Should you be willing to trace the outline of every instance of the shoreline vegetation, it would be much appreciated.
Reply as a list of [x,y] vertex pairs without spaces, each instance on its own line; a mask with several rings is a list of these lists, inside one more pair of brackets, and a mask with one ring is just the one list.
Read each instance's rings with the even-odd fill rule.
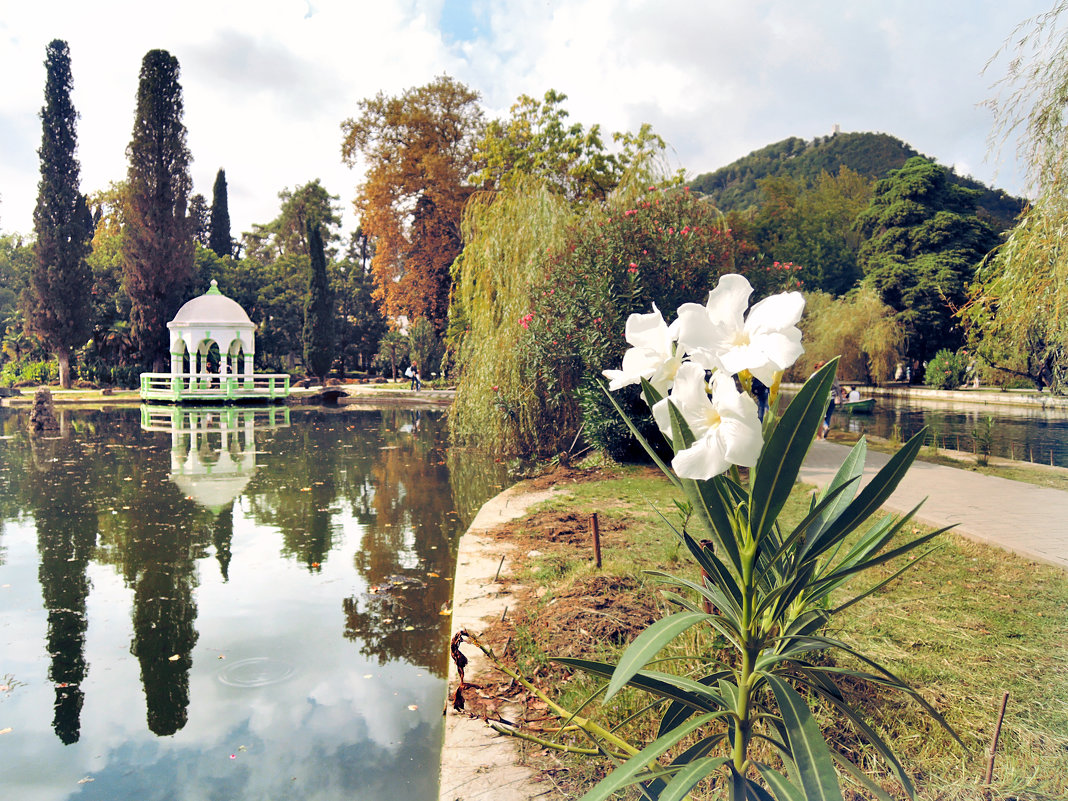
[[[878,690],[862,692],[860,704],[883,738],[892,743],[916,782],[919,798],[944,801],[1063,798],[1068,791],[1068,657],[1068,578],[1063,571],[949,533],[938,537],[938,557],[918,560],[905,575],[845,613],[834,634],[897,672],[948,718],[967,746],[964,752],[915,705]],[[551,661],[561,656],[614,661],[643,628],[663,615],[666,606],[648,570],[677,570],[685,560],[656,513],[673,514],[670,483],[651,469],[590,460],[575,470],[561,467],[521,485],[535,491],[554,485],[558,493],[523,516],[488,533],[510,551],[517,603],[511,613],[487,626],[478,636],[507,668],[523,675],[565,708],[574,709],[596,690],[596,683]],[[574,799],[605,775],[604,762],[557,752],[539,741],[553,738],[545,702],[501,674],[480,676],[479,706],[467,711],[492,719],[503,702],[521,710],[517,729],[534,739],[517,739],[520,763],[539,771],[546,798]],[[823,711],[819,722],[837,751],[860,764],[872,763],[870,747],[844,722]],[[983,784],[991,736],[1004,692],[1010,696],[991,786]],[[814,488],[798,483],[791,496],[788,515],[800,518]],[[636,696],[601,725],[627,727],[626,715],[638,711],[645,700]],[[598,514],[603,566],[595,567],[589,532],[590,515]],[[870,580],[874,585],[900,569],[906,556],[885,565]],[[877,779],[892,796],[901,791],[891,776]],[[847,800],[870,797],[855,788],[846,788]],[[600,715],[600,704],[595,700],[582,714]],[[714,648],[713,642],[692,642],[690,649]],[[858,668],[837,656],[843,669]],[[912,526],[913,536],[928,529]]]
[[[1057,489],[1068,491],[1068,468],[1049,466],[1040,463],[990,456],[988,465],[979,465],[977,456],[970,452],[932,445],[927,445],[921,451],[918,460]],[[350,394],[340,399],[339,405],[363,405],[376,402],[450,404],[456,393],[453,385],[434,387],[425,383],[421,391],[412,393],[408,379],[378,383],[345,383],[331,388],[341,388]],[[982,389],[951,392],[916,387],[890,390],[861,386],[861,394],[906,394],[919,403],[961,402],[956,396],[967,394],[969,403],[988,404],[1016,402],[1031,405],[1035,402],[1031,397],[1039,394],[1033,391],[995,391]],[[99,389],[78,389],[64,390],[49,386],[54,402],[65,407],[83,406],[97,408],[107,405],[132,405],[141,403],[138,390],[115,390],[106,393]],[[23,387],[18,395],[0,397],[0,407],[30,407],[37,387]],[[868,448],[886,453],[894,453],[900,444],[867,433]],[[291,404],[298,405],[315,396],[323,387],[316,386],[292,390]],[[829,440],[843,444],[854,444],[860,435],[833,428],[828,436]],[[1063,408],[1068,414],[1068,399],[1042,394],[1041,400],[1056,402],[1055,409]],[[797,387],[793,385],[784,385],[784,390],[793,391]],[[954,396],[950,401],[945,400],[946,394]]]

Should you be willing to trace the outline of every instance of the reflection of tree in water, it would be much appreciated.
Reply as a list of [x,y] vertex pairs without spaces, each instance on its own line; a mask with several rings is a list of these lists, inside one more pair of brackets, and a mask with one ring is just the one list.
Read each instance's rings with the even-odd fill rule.
[[343,435],[343,417],[311,413],[302,416],[309,424],[278,431],[268,454],[260,459],[262,468],[248,490],[250,506],[257,523],[279,527],[283,540],[283,553],[295,558],[310,570],[318,571],[333,547],[333,530],[331,505],[337,494],[336,486],[338,441]]
[[148,729],[162,737],[179,731],[186,723],[192,650],[197,640],[194,592],[197,585],[196,560],[206,556],[214,515],[195,506],[167,479],[168,459],[156,446],[147,446],[147,455],[140,447],[116,451],[114,498],[116,506],[105,519],[109,526],[101,534],[104,561],[115,564],[134,591],[133,610],[134,639],[130,651],[139,661],[147,708]]
[[441,415],[395,410],[382,416],[382,449],[372,465],[370,485],[376,487],[371,502],[372,516],[365,522],[361,544],[354,558],[356,568],[371,588],[370,593],[345,599],[346,636],[361,642],[360,651],[382,663],[399,658],[425,667],[440,675],[444,675],[449,618],[440,613],[451,597],[452,560],[449,546],[457,530],[444,451],[444,420]]
[[232,504],[227,508],[221,511],[208,524],[217,561],[224,581],[228,581],[229,566],[232,556],[231,548],[233,533],[233,508]]
[[189,699],[189,671],[192,665],[191,653],[197,640],[194,593],[197,583],[195,560],[205,555],[205,536],[196,537],[192,503],[181,497],[172,484],[161,475],[156,480],[146,479],[130,505],[125,569],[134,587],[134,641],[130,651],[139,660],[146,699],[148,728],[160,736],[173,734],[186,724]]
[[472,522],[485,501],[507,486],[507,470],[505,466],[482,453],[466,448],[450,448],[447,453],[450,485],[454,504],[460,519],[460,525],[464,530]]
[[97,513],[82,465],[83,457],[78,443],[53,441],[54,469],[39,474],[31,485],[29,501],[36,521],[40,561],[39,576],[44,604],[48,612],[47,649],[52,658],[48,676],[55,686],[56,699],[53,727],[60,740],[69,745],[80,739],[80,715],[84,699],[81,687],[87,672],[84,652],[87,623],[86,605],[89,589],[87,570],[97,540]]
[[196,608],[193,598],[195,573],[179,563],[171,565],[157,564],[146,569],[137,581],[134,597],[134,621],[135,639],[130,651],[139,660],[146,701],[148,728],[157,735],[164,736],[173,734],[182,728],[187,721],[189,698],[189,671],[192,666],[191,654],[198,637],[195,627]]

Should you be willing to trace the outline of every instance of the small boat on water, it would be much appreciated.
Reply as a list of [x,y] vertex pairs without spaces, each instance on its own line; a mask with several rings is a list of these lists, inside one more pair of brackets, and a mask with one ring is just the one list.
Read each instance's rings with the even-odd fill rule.
[[846,413],[855,414],[872,414],[874,409],[875,402],[875,398],[869,398],[853,401],[845,401],[835,407]]

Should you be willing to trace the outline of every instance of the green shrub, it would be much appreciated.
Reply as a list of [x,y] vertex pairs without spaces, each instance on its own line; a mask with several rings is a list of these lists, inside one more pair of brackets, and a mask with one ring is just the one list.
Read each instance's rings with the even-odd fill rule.
[[140,380],[140,374],[143,370],[142,365],[114,365],[105,363],[101,361],[94,361],[81,364],[77,368],[78,377],[95,385],[131,389],[138,388]]
[[[527,335],[520,344],[528,349],[536,385],[549,397],[560,399],[560,419],[580,420],[586,440],[616,458],[629,458],[642,450],[597,384],[603,364],[618,364],[627,348],[623,330],[630,314],[651,312],[654,303],[669,320],[679,305],[697,298],[702,303],[721,275],[732,271],[740,247],[714,207],[683,189],[644,187],[617,192],[602,207],[592,208],[568,228],[564,246],[551,255],[544,275],[534,287],[528,314],[522,320]],[[645,436],[658,443],[661,439],[646,416],[640,414],[639,392],[621,393],[620,402],[641,424]],[[577,431],[560,428],[559,435],[569,443]]]
[[936,353],[935,357],[928,363],[925,375],[925,383],[930,387],[947,390],[957,388],[964,383],[970,358],[962,351],[954,352],[947,349],[942,349]]
[[14,361],[5,362],[0,372],[0,385],[9,387],[18,384],[46,384],[58,382],[58,363],[54,361]]

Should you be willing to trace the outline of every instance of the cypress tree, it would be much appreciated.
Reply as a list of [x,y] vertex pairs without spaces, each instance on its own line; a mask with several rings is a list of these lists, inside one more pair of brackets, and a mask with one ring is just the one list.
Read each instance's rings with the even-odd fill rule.
[[146,54],[142,63],[137,98],[137,108],[132,138],[127,150],[129,194],[123,247],[125,288],[131,300],[131,336],[140,352],[142,363],[151,364],[156,371],[162,371],[167,360],[169,343],[166,325],[173,317],[189,289],[193,274],[193,225],[186,212],[192,185],[189,171],[190,153],[186,144],[186,130],[182,121],[183,104],[177,59],[164,50],[153,50]]
[[189,201],[188,214],[195,242],[205,247],[210,247],[210,209],[203,195],[198,193],[191,196]]
[[209,246],[220,258],[233,255],[228,206],[227,185],[224,169],[219,169],[214,183],[210,222]]
[[70,359],[74,349],[85,342],[90,333],[90,304],[86,303],[92,284],[92,273],[86,262],[93,231],[93,224],[86,200],[79,190],[79,163],[75,156],[77,115],[70,96],[73,85],[68,44],[58,38],[47,45],[45,101],[41,114],[43,134],[39,151],[41,175],[33,218],[36,236],[35,257],[25,303],[29,326],[58,358],[61,387],[70,388]]
[[304,305],[304,324],[302,334],[305,368],[323,383],[333,361],[334,341],[334,327],[333,300],[327,275],[325,254],[320,225],[310,223],[307,228],[310,256],[310,267],[308,287]]

